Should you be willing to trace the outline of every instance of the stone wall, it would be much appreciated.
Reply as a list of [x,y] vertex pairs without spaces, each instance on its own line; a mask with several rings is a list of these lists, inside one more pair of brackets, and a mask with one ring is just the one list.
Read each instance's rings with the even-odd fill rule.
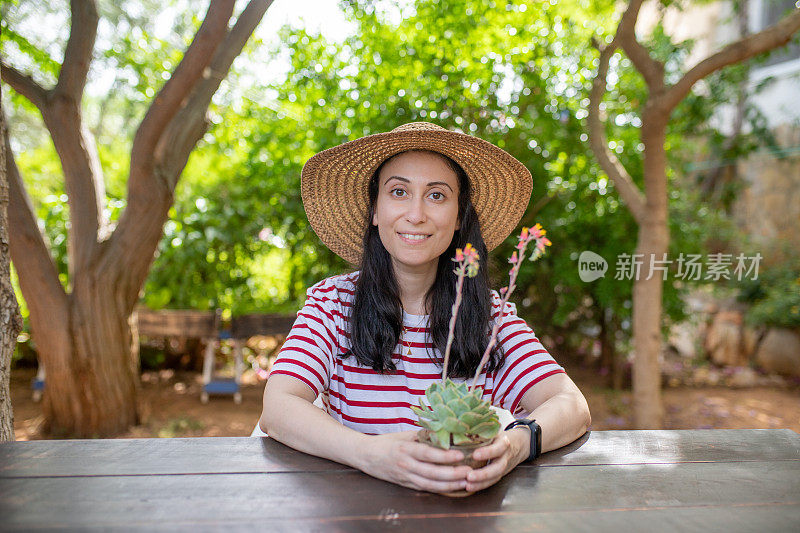
[[734,204],[733,215],[739,227],[752,237],[754,244],[763,249],[759,250],[748,250],[748,255],[760,251],[764,257],[765,264],[785,260],[785,249],[800,250],[800,127],[785,124],[775,128],[774,132],[779,145],[787,152],[779,155],[762,152],[751,155],[747,160],[738,163],[737,172],[744,185]]

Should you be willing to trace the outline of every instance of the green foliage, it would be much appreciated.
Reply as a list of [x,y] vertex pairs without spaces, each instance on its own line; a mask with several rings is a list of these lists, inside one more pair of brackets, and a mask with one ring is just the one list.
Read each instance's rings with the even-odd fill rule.
[[[301,167],[313,153],[361,136],[390,130],[409,121],[427,120],[486,139],[510,152],[531,170],[534,180],[533,197],[521,225],[543,224],[555,245],[536,265],[523,264],[517,282],[520,314],[529,321],[577,342],[610,311],[614,328],[629,334],[632,282],[613,279],[616,257],[635,252],[637,227],[609,180],[593,160],[586,131],[586,105],[598,54],[588,44],[594,35],[604,40],[614,32],[618,14],[612,1],[574,0],[550,3],[416,0],[401,7],[402,19],[390,15],[394,4],[352,0],[340,4],[355,31],[339,43],[302,29],[283,26],[273,47],[251,41],[209,109],[210,128],[189,160],[175,194],[175,202],[144,291],[143,303],[154,308],[224,309],[226,315],[250,312],[293,312],[304,302],[305,288],[322,278],[343,271],[349,267],[325,247],[307,223],[300,196]],[[147,0],[143,9],[129,9],[128,2],[99,2],[111,46],[97,52],[96,67],[115,73],[109,92],[85,99],[87,121],[96,136],[107,189],[107,218],[114,222],[124,206],[131,140],[139,121],[197,27],[204,3],[191,1],[187,10],[178,9],[167,35],[155,30],[160,4]],[[708,84],[710,94],[691,94],[674,113],[668,132],[671,257],[729,246],[737,237],[722,208],[709,206],[683,171],[695,153],[699,138],[705,141],[711,158],[735,159],[752,151],[764,128],[730,146],[707,122],[719,103],[730,101],[743,74],[734,68],[724,70]],[[47,235],[63,282],[68,285],[66,262],[67,209],[58,159],[50,141],[41,142],[41,125],[30,107],[13,99],[13,133],[22,146],[17,161]],[[641,188],[643,181],[639,129],[647,90],[641,78],[621,51],[613,56],[605,105],[609,146]],[[3,45],[41,72],[43,83],[54,77],[48,62],[51,46],[30,37],[33,49],[7,29],[26,16],[65,13],[66,6],[12,6],[4,1]],[[666,63],[668,80],[679,76],[692,42],[674,43],[658,26],[646,44]],[[578,278],[577,258],[584,249],[596,252],[609,262],[608,274],[587,284]],[[681,293],[688,287],[671,275],[664,286],[665,322],[682,318]],[[495,287],[505,283],[512,238],[493,251],[488,263]],[[286,77],[268,85],[254,75],[267,57],[287,61]],[[753,112],[747,119],[755,125],[761,119]],[[63,47],[63,34],[54,42]]]
[[738,289],[737,300],[750,304],[745,320],[752,326],[769,326],[789,328],[800,328],[800,260],[794,259],[761,271],[756,279],[749,278],[735,284]]

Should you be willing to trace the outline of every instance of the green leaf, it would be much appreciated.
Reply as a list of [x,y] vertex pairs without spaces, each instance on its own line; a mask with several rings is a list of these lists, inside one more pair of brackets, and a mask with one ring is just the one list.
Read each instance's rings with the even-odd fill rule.
[[490,438],[497,434],[499,430],[500,426],[499,422],[495,421],[491,421],[482,423],[470,429],[472,433],[479,436],[483,438]]
[[477,407],[472,409],[472,413],[473,412],[480,415],[484,415],[492,412],[491,408],[489,406],[488,401],[487,403],[480,405]]
[[456,398],[446,404],[456,415],[457,417],[461,417],[461,415],[470,411],[471,409],[469,405],[461,398]]
[[460,420],[466,424],[471,428],[476,426],[480,423],[483,422],[486,417],[477,414],[473,412],[468,412],[461,415]]
[[478,407],[481,403],[481,398],[479,397],[474,393],[467,395],[465,399],[465,400],[468,404],[470,408],[470,409],[474,409]]
[[472,439],[464,434],[454,434],[453,437],[453,443],[456,445],[471,443]]
[[435,419],[436,417],[435,413],[429,409],[425,408],[422,409],[412,405],[411,407],[412,411],[420,417],[420,418]]
[[469,426],[461,421],[454,417],[449,417],[443,421],[443,427],[448,431],[454,434],[462,434],[469,430]]
[[434,391],[429,391],[425,393],[431,407],[434,408],[438,405],[444,405],[445,403],[442,396],[440,392]]
[[436,441],[439,445],[439,447],[446,449],[450,449],[450,434],[447,430],[443,429],[432,433],[432,439]]
[[448,404],[452,401],[458,398],[457,392],[454,388],[445,386],[442,390],[441,394],[444,402]]
[[419,421],[420,426],[427,429],[432,432],[440,431],[443,427],[443,425],[440,421],[432,420],[427,420],[423,418],[420,418]]
[[446,405],[442,404],[434,405],[434,411],[436,414],[436,418],[440,420],[444,420],[448,418],[457,418],[456,414]]

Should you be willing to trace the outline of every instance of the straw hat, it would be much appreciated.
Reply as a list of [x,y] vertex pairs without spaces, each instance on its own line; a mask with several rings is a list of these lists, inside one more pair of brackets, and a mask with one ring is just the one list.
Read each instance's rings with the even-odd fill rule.
[[532,189],[532,177],[526,167],[507,152],[486,141],[470,135],[450,131],[429,122],[413,122],[397,127],[389,132],[373,134],[321,151],[309,159],[303,167],[301,177],[301,197],[311,226],[326,246],[342,258],[355,265],[360,263],[368,211],[368,182],[383,161],[400,152],[411,150],[428,150],[447,155],[462,167],[469,179],[472,187],[471,200],[478,216],[483,237],[489,251],[499,245],[514,229],[519,222],[528,204]]

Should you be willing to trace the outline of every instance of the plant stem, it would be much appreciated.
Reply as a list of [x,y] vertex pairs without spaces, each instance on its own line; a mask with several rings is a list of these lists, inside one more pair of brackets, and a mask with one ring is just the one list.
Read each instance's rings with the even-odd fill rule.
[[454,335],[454,330],[458,311],[462,298],[462,289],[465,272],[463,265],[458,274],[455,300],[452,309],[445,354],[444,355],[442,377],[442,381],[446,380],[450,351]]
[[472,382],[469,388],[470,391],[475,388],[478,378],[489,357],[490,352],[496,343],[500,324],[504,315],[505,307],[510,295],[516,287],[515,282],[519,269],[525,255],[525,246],[520,251],[519,258],[510,271],[510,276],[509,285],[502,299],[500,307],[500,314],[492,329],[490,340],[478,366]]

